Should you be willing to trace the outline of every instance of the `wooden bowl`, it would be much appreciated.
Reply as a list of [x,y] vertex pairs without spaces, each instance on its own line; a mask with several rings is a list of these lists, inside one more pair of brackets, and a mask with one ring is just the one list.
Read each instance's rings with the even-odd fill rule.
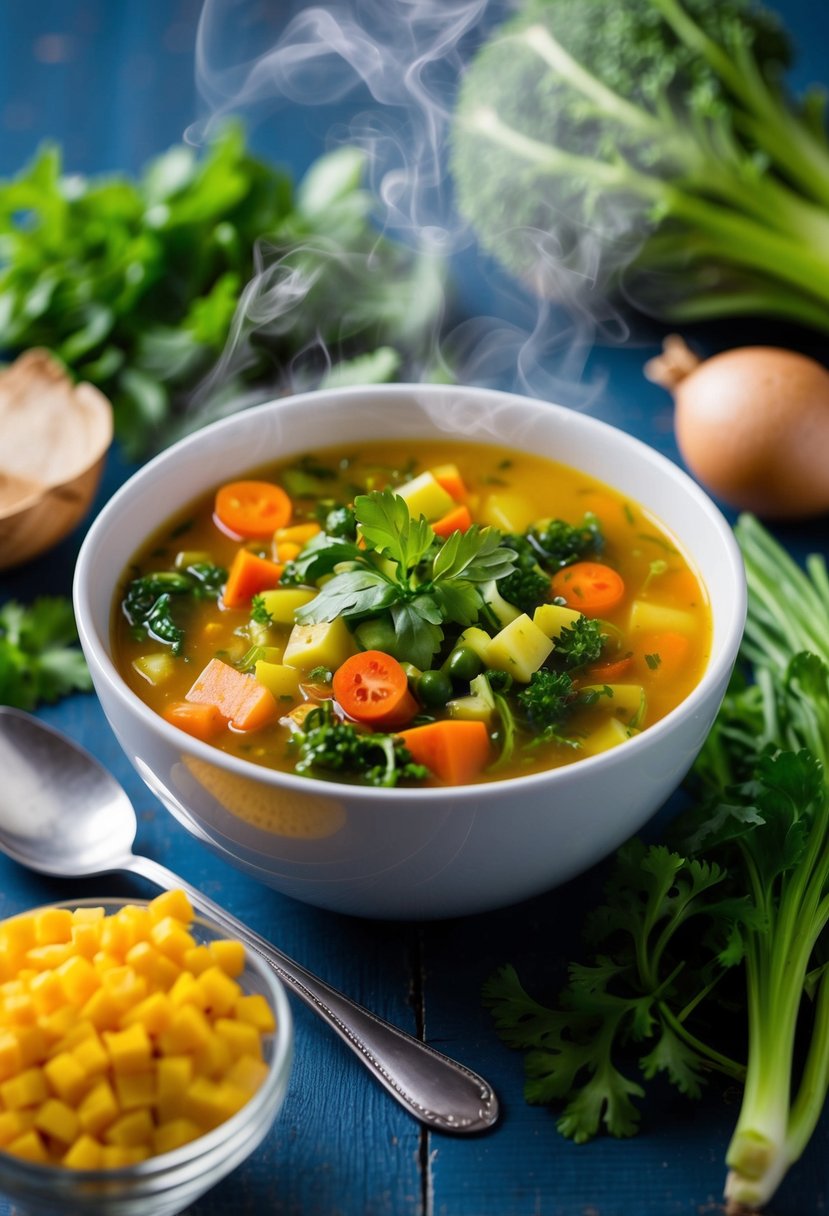
[[113,430],[112,409],[109,400],[89,383],[74,384],[62,366],[46,350],[34,349],[23,354],[0,375],[0,570],[18,565],[44,552],[66,536],[84,518],[96,493]]

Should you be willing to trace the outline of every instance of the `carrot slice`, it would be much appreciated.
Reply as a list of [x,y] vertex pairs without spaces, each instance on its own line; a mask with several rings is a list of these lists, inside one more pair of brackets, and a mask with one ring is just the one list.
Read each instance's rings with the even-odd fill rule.
[[685,664],[690,647],[689,637],[673,630],[648,635],[641,639],[638,648],[642,661],[650,672],[661,679],[669,680],[679,675]]
[[222,594],[222,604],[228,608],[245,607],[249,605],[252,597],[264,590],[276,587],[283,569],[282,565],[260,557],[241,547],[237,552],[230,567],[227,581]]
[[333,674],[333,692],[345,714],[353,719],[381,730],[393,730],[410,721],[418,711],[418,706],[408,687],[408,678],[400,663],[390,655],[378,650],[367,650],[349,657]]
[[471,513],[466,505],[461,504],[453,509],[436,521],[430,524],[436,535],[445,539],[455,531],[465,532],[472,524]]
[[625,596],[625,583],[616,570],[602,563],[583,561],[564,567],[553,575],[551,582],[553,595],[564,599],[567,605],[590,617],[601,616],[615,608]]
[[456,502],[465,503],[468,497],[468,491],[460,472],[455,464],[449,463],[432,468],[431,472],[438,484],[449,493]]
[[423,764],[443,782],[448,785],[460,785],[472,781],[486,766],[490,753],[490,743],[487,728],[483,722],[457,719],[447,719],[414,727],[398,733],[416,762]]
[[227,720],[221,713],[216,705],[208,703],[193,703],[186,701],[173,701],[162,710],[163,719],[194,737],[206,741],[211,740],[227,726]]
[[228,483],[220,487],[215,498],[214,511],[216,520],[227,530],[239,537],[250,538],[269,536],[278,528],[284,527],[289,522],[292,511],[291,499],[281,487],[272,483],[252,480],[241,480]]
[[215,657],[207,664],[185,696],[188,702],[209,704],[215,706],[223,717],[236,729],[248,731],[258,729],[276,718],[279,712],[276,700],[271,692],[252,677],[243,674]]

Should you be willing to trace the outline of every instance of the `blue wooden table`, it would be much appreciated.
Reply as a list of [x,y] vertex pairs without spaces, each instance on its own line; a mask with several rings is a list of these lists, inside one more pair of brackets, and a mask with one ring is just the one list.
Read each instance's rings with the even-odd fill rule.
[[[701,1104],[690,1104],[666,1089],[648,1098],[640,1136],[631,1142],[601,1139],[580,1148],[558,1136],[551,1111],[523,1103],[522,1059],[501,1044],[479,997],[482,983],[500,963],[512,962],[538,997],[553,999],[569,959],[578,957],[581,915],[598,896],[602,867],[558,890],[521,906],[478,917],[426,924],[362,922],[303,906],[257,885],[188,837],[143,785],[116,744],[93,694],[74,696],[39,713],[90,749],[121,780],[134,802],[139,818],[138,848],[181,874],[299,960],[373,1009],[484,1074],[500,1094],[504,1116],[495,1131],[472,1140],[427,1133],[389,1100],[344,1047],[304,1007],[296,1005],[296,1063],[285,1107],[271,1135],[250,1161],[191,1208],[193,1216],[637,1216],[699,1216],[720,1211],[724,1148],[736,1115],[737,1092],[713,1082]],[[15,172],[45,137],[62,142],[68,169],[136,171],[149,156],[178,140],[198,113],[193,67],[199,0],[0,0],[0,176]],[[624,347],[597,347],[586,361],[583,381],[596,387],[586,407],[676,458],[668,397],[643,379],[640,369],[662,335],[644,324]],[[256,147],[299,173],[323,150],[330,125],[365,96],[318,108],[280,106],[263,117],[253,133]],[[112,879],[68,884],[28,875],[0,856],[0,917],[51,899],[117,894],[150,895],[138,880]],[[771,1205],[773,1216],[815,1216],[829,1204],[829,1118]],[[39,593],[68,594],[82,528],[51,554],[1,578],[0,595],[27,601]],[[780,7],[799,43],[798,84],[826,75],[829,17],[808,0],[781,0]],[[814,338],[781,328],[733,325],[695,335],[708,350],[769,339],[816,351]],[[466,254],[460,300],[470,316],[480,310],[482,271],[473,254]],[[794,551],[825,545],[825,519],[784,534]],[[112,451],[96,506],[100,507],[128,471],[117,450]],[[298,6],[272,0],[264,6],[277,34]],[[511,303],[505,296],[486,303],[510,318]],[[0,1195],[0,1216],[13,1216],[15,1203]]]

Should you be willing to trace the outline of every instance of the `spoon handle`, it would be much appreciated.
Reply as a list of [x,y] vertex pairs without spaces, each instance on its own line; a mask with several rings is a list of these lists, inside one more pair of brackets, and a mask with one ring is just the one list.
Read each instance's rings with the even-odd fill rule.
[[231,935],[236,936],[268,962],[283,982],[334,1029],[386,1090],[420,1122],[442,1131],[471,1134],[491,1127],[498,1119],[498,1101],[490,1085],[477,1074],[369,1011],[299,965],[214,902],[160,864],[147,857],[133,854],[123,867],[164,888],[179,887],[187,893],[194,907],[211,918]]

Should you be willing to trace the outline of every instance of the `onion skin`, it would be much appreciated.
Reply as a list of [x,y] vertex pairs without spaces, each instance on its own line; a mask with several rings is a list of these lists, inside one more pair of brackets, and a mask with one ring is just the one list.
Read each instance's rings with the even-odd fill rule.
[[680,453],[689,470],[711,493],[729,505],[763,517],[779,519],[810,517],[829,511],[829,372],[812,358],[784,349],[764,346],[736,348],[700,362],[680,338],[667,338],[663,355],[646,365],[645,376],[671,390],[675,400],[675,431]]

